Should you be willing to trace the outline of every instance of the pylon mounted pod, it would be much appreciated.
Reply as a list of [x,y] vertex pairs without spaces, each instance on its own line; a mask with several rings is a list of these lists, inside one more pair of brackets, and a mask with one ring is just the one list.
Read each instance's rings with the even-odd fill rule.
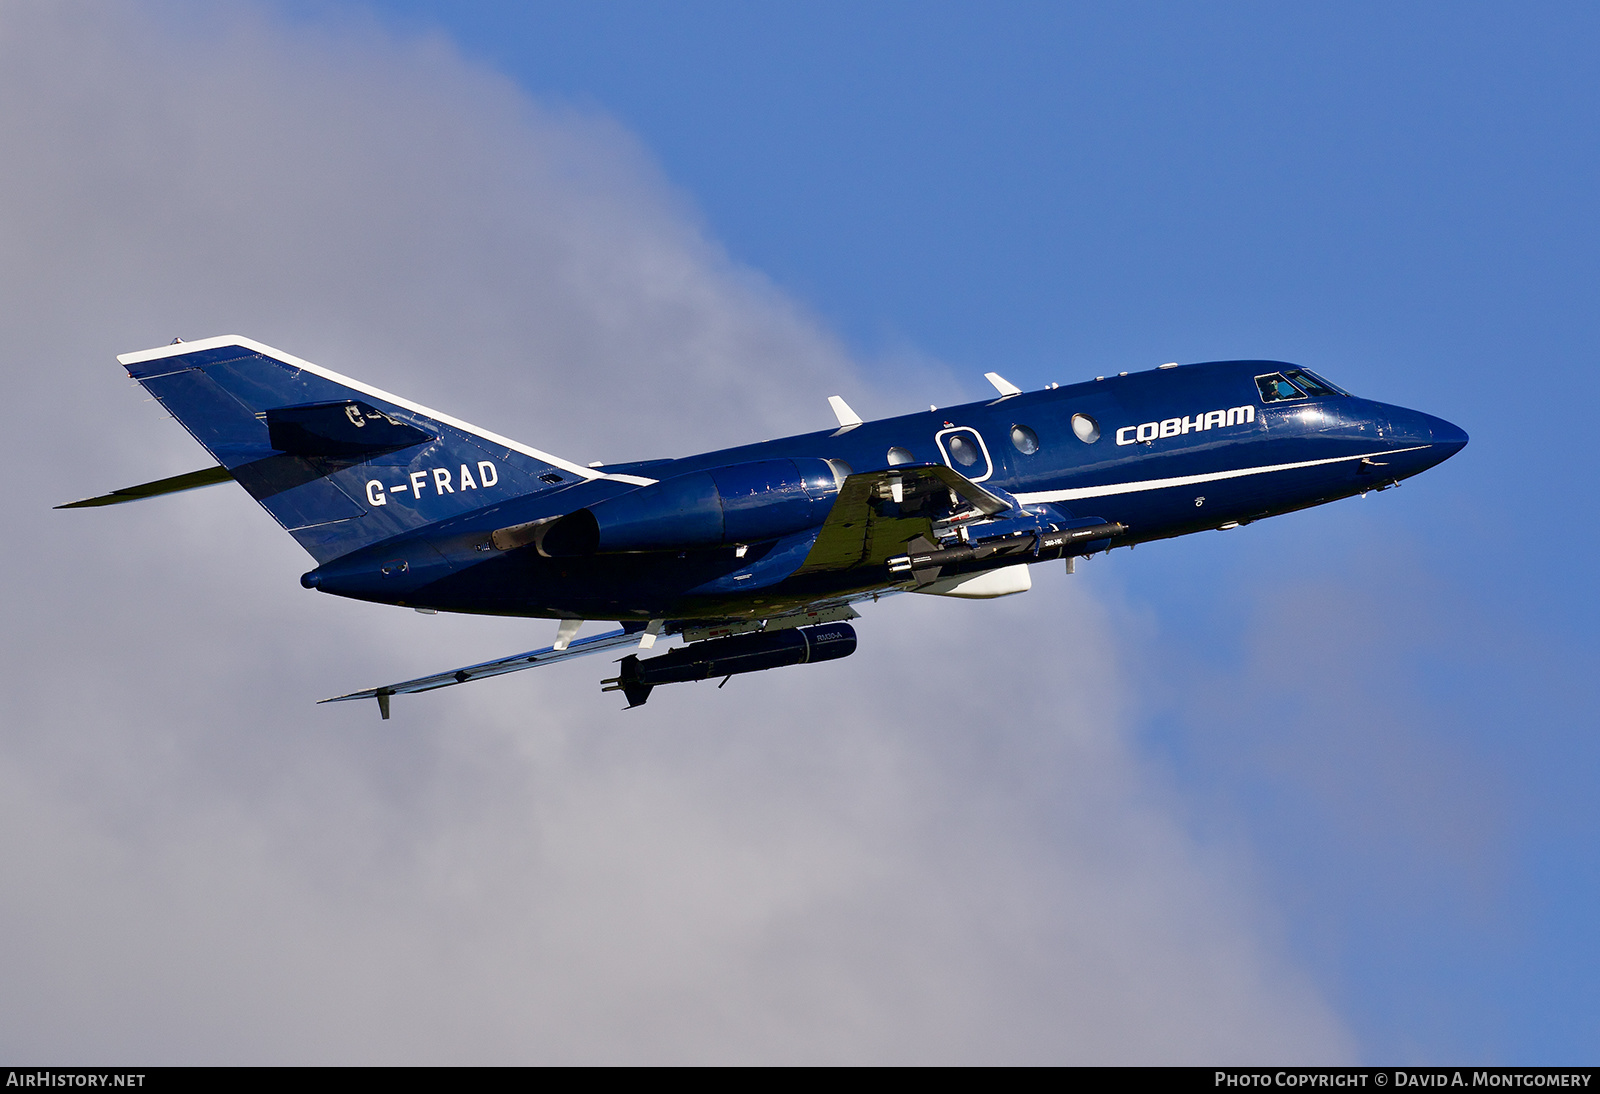
[[832,623],[819,626],[753,633],[699,642],[672,650],[661,656],[642,660],[633,654],[621,660],[620,676],[603,681],[602,691],[623,691],[630,708],[645,704],[654,686],[728,676],[786,666],[839,659],[855,652],[857,644],[856,633],[849,623]]

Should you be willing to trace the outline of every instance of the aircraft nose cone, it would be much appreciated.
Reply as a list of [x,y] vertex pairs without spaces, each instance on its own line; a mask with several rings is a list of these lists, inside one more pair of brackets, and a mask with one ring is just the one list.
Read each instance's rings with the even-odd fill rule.
[[1388,459],[1401,478],[1437,465],[1451,457],[1468,443],[1468,437],[1464,430],[1445,420],[1422,412],[1396,407],[1389,413],[1391,455]]
[[1469,440],[1468,434],[1461,428],[1441,418],[1426,416],[1433,445],[1445,450],[1446,457],[1465,447]]

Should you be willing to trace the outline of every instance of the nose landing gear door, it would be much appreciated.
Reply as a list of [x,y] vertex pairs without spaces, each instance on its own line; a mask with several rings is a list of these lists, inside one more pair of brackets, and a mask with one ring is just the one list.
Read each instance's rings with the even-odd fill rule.
[[993,475],[993,464],[985,442],[977,430],[969,427],[954,427],[944,429],[936,433],[935,439],[944,462],[953,469],[974,483],[983,482]]

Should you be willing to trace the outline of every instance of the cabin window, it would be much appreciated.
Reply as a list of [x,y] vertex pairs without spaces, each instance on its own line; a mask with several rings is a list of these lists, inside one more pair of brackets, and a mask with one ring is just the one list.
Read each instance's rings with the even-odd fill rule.
[[1013,424],[1010,434],[1012,443],[1019,452],[1025,455],[1034,455],[1040,448],[1038,437],[1034,430],[1024,425]]
[[914,462],[914,457],[908,449],[897,446],[889,448],[887,455],[887,461],[890,466],[895,466],[907,464]]
[[1085,414],[1077,413],[1072,416],[1071,422],[1074,433],[1083,443],[1094,443],[1100,438],[1100,430],[1096,420]]
[[1267,403],[1305,398],[1305,393],[1288,380],[1281,374],[1274,374],[1259,376],[1255,378],[1263,402]]
[[946,441],[950,456],[958,464],[965,467],[970,467],[976,464],[982,456],[973,439],[957,434],[952,434]]
[[960,472],[973,482],[982,482],[990,477],[994,470],[987,445],[976,429],[964,426],[960,427],[949,426],[935,434],[935,442],[945,463]]

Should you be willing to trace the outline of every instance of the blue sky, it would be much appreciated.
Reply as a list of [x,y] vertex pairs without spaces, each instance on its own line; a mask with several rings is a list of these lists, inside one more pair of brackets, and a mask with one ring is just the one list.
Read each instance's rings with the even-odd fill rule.
[[[1356,1060],[1391,1063],[1592,1063],[1600,1036],[1600,890],[1592,429],[1579,410],[1596,396],[1600,12],[1575,5],[875,5],[282,3],[14,5],[0,22],[0,358],[18,404],[73,408],[24,418],[1,440],[20,499],[0,567],[16,615],[0,664],[0,958],[24,987],[0,1002],[0,1055],[192,1062]],[[825,425],[834,390],[870,418],[984,395],[989,369],[1027,388],[1167,362],[1265,356],[1303,362],[1361,394],[1443,415],[1473,436],[1461,455],[1392,492],[1094,560],[995,605],[897,597],[862,620],[863,650],[829,674],[759,674],[745,688],[652,701],[649,732],[597,700],[588,666],[423,696],[389,722],[308,700],[544,643],[521,621],[433,618],[303,594],[304,557],[239,492],[203,491],[64,523],[50,504],[198,466],[193,444],[119,379],[111,354],[217,333],[242,333],[577,460],[663,455]]]
[[[1536,388],[1581,398],[1596,382],[1582,362],[1595,264],[1596,105],[1587,61],[1600,18],[1584,5],[1312,5],[986,6],[982,13],[953,5],[394,5],[288,5],[325,18],[372,10],[406,32],[440,31],[544,100],[608,112],[636,132],[731,253],[800,298],[867,358],[909,351],[950,363],[970,386],[987,367],[1011,372],[1025,385],[1091,375],[1115,363],[1253,355],[1312,360],[1376,395],[1467,419],[1473,402],[1513,415],[1503,434],[1536,433],[1560,454],[1540,477],[1547,482],[1583,465],[1580,431],[1548,429]],[[1547,564],[1575,538],[1576,507],[1551,505],[1542,516],[1561,531],[1518,546]],[[1525,475],[1498,453],[1476,457],[1500,490],[1529,488]],[[1522,368],[1527,392],[1506,389]],[[1577,605],[1564,593],[1547,608]]]
[[[390,3],[369,8],[404,32],[440,31],[544,100],[609,113],[633,130],[729,251],[809,306],[873,369],[907,355],[944,362],[973,397],[991,368],[1028,387],[1165,361],[1270,356],[1308,363],[1360,392],[1450,417],[1473,435],[1465,455],[1400,491],[1226,536],[1155,545],[1110,564],[1127,611],[1138,620],[1144,740],[1192,802],[1190,824],[1245,832],[1284,907],[1287,937],[1357,1033],[1367,1059],[1591,1062],[1600,1038],[1596,768],[1593,430],[1577,411],[1597,395],[1600,142],[1600,12],[1583,4],[863,5]],[[339,18],[352,8],[296,5],[302,18]],[[907,389],[882,414],[927,400]]]

